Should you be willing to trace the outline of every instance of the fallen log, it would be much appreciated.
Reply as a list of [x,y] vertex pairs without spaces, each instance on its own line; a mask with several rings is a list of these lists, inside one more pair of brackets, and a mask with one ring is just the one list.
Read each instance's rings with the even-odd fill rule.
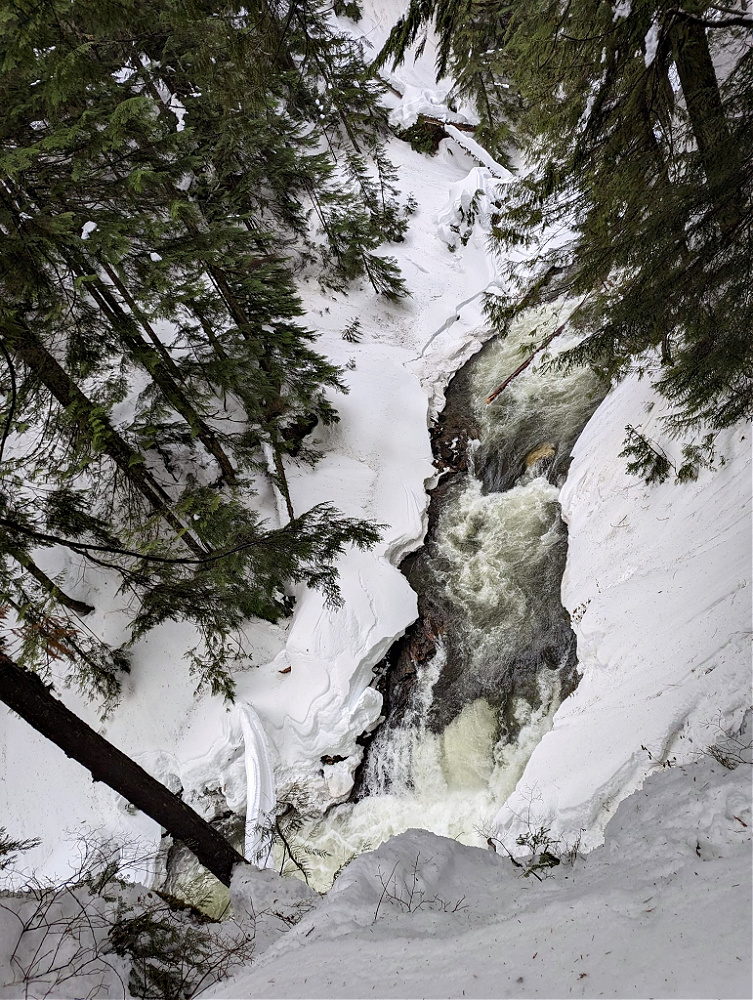
[[587,300],[584,298],[562,324],[539,345],[533,353],[486,398],[486,404],[489,405],[503,392],[505,388],[530,366],[537,356],[547,348],[555,338],[562,334],[571,320]]
[[191,850],[201,864],[225,884],[229,886],[234,866],[247,862],[224,837],[189,806],[131,759],[89,726],[52,695],[50,690],[37,675],[21,668],[0,651],[0,699],[38,732],[57,745],[64,753],[87,769],[94,780],[103,782],[143,812]]

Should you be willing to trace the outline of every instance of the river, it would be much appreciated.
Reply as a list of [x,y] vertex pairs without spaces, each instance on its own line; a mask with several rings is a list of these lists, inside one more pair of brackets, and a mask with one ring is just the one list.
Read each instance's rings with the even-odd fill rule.
[[[558,500],[575,440],[605,394],[604,385],[590,369],[555,370],[545,354],[519,375],[490,406],[484,400],[567,315],[569,306],[560,302],[529,311],[514,323],[507,337],[489,342],[458,374],[448,390],[443,451],[453,453],[433,494],[427,543],[402,567],[419,595],[420,619],[387,658],[388,673],[382,679],[387,715],[367,749],[357,785],[357,800],[333,807],[323,818],[297,818],[287,837],[314,887],[324,891],[348,860],[409,828],[424,828],[470,845],[485,846],[495,814],[515,787],[535,746],[549,729],[561,700],[577,683],[575,639],[559,595],[568,542]],[[552,352],[568,346],[565,334],[552,343]]]

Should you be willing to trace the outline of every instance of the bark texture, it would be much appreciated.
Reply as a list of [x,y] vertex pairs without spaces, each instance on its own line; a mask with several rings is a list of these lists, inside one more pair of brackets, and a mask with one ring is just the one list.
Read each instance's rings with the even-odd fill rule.
[[102,781],[167,830],[174,838],[187,846],[201,863],[223,883],[229,886],[233,867],[246,861],[218,832],[193,810],[126,755],[92,729],[55,698],[38,676],[19,667],[0,651],[0,699],[34,728],[88,770],[95,781]]

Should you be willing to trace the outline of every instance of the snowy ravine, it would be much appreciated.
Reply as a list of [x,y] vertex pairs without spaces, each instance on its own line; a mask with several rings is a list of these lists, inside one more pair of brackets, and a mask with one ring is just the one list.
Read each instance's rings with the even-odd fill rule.
[[[564,841],[595,849],[587,860],[543,883],[521,879],[508,860],[420,832],[407,833],[352,863],[314,912],[263,957],[258,970],[242,974],[216,996],[648,996],[744,996],[750,980],[750,908],[743,896],[750,883],[750,767],[727,772],[702,754],[723,730],[738,730],[750,705],[750,428],[735,428],[717,437],[718,465],[690,483],[647,486],[627,474],[621,452],[627,423],[635,426],[672,454],[649,376],[617,385],[598,409],[578,442],[561,500],[571,536],[562,596],[577,636],[581,685],[563,703],[495,824],[495,835],[514,851],[517,834],[544,824]],[[373,667],[416,616],[416,599],[396,565],[423,540],[429,483],[434,475],[427,427],[449,378],[485,339],[481,294],[497,279],[483,227],[490,197],[503,196],[507,175],[464,134],[451,132],[435,158],[421,156],[396,139],[390,148],[405,196],[414,195],[419,206],[405,243],[385,249],[399,261],[412,297],[396,305],[376,299],[367,286],[344,295],[323,293],[315,282],[302,287],[310,326],[321,333],[320,351],[348,369],[349,395],[335,400],[342,422],[311,438],[323,457],[315,468],[290,469],[292,503],[299,513],[322,501],[386,525],[382,544],[370,553],[349,553],[340,563],[343,608],[327,609],[318,594],[301,591],[293,620],[282,628],[256,622],[247,629],[250,668],[239,673],[235,706],[195,695],[181,656],[193,641],[188,625],[161,626],[135,647],[133,675],[121,706],[105,725],[68,690],[64,700],[138,762],[210,818],[227,810],[246,815],[246,851],[255,854],[259,825],[279,796],[299,788],[308,805],[322,809],[347,797],[362,750],[356,740],[380,719],[381,698],[369,685]],[[41,837],[42,845],[24,858],[42,874],[64,878],[76,853],[76,833],[141,840],[146,852],[160,847],[161,831],[9,713],[3,711],[0,822],[16,837]],[[431,53],[390,76],[395,121],[407,125],[422,110],[460,121],[432,79]],[[395,898],[376,912],[389,873],[406,880],[419,854],[426,906],[408,914]],[[87,621],[106,638],[119,636],[123,617],[109,582],[91,579],[99,610]],[[402,8],[392,0],[376,0],[357,28],[378,47]],[[74,595],[84,598],[78,564],[49,563]],[[355,316],[361,320],[363,342],[348,344],[340,333]],[[479,190],[478,217],[469,223],[466,211]],[[255,894],[262,882],[241,873]],[[261,497],[274,518],[274,497]],[[273,893],[286,894],[269,872]]]
[[[434,475],[428,432],[429,417],[441,406],[443,386],[488,335],[481,314],[481,294],[496,275],[480,229],[452,255],[447,248],[476,189],[496,183],[491,173],[449,139],[435,158],[420,155],[395,138],[390,147],[405,197],[414,196],[419,205],[405,243],[384,248],[398,259],[411,297],[395,304],[376,296],[367,284],[350,288],[347,295],[324,292],[314,278],[300,285],[309,325],[320,334],[318,350],[346,369],[350,394],[333,399],[342,420],[335,426],[315,433],[307,443],[323,452],[317,467],[288,468],[291,496],[297,513],[326,500],[348,515],[369,518],[385,526],[382,543],[370,553],[349,552],[339,563],[343,607],[327,609],[319,594],[301,589],[292,621],[279,627],[256,621],[245,628],[248,667],[237,672],[237,698],[233,707],[195,693],[182,655],[194,642],[190,625],[174,623],[157,628],[136,644],[122,703],[106,723],[61,682],[56,690],[72,709],[210,819],[229,810],[247,816],[246,850],[253,855],[258,824],[285,790],[303,787],[309,802],[320,809],[347,796],[362,752],[355,739],[378,722],[382,700],[369,686],[372,667],[416,616],[416,599],[397,567],[403,555],[422,542],[427,504],[425,485]],[[160,848],[161,829],[106,788],[93,784],[87,773],[19,720],[4,711],[0,742],[3,781],[0,814],[15,837],[39,837],[43,844],[24,858],[40,875],[66,877],[79,834],[140,840],[144,851]],[[48,549],[39,560],[70,592],[97,605],[87,624],[107,641],[122,642],[126,617],[113,580],[100,573],[83,576],[77,559]],[[444,90],[435,87],[430,54],[391,82],[404,96],[386,95],[403,124],[426,107],[445,115]],[[399,12],[390,2],[348,28],[379,46]],[[261,490],[259,509],[273,526],[279,515],[274,496]],[[342,332],[355,317],[361,321],[362,343],[343,341]],[[322,772],[322,755],[346,758]]]

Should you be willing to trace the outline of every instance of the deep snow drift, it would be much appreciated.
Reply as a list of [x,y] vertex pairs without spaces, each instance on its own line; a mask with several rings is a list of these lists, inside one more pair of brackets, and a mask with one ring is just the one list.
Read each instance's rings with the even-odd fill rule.
[[[751,846],[750,769],[742,766],[731,772],[710,760],[652,775],[642,790],[622,803],[608,827],[605,845],[570,865],[564,863],[542,882],[522,877],[508,859],[423,832],[408,832],[353,861],[324,899],[249,968],[208,992],[212,997],[438,997],[612,997],[745,998],[751,996]],[[255,877],[237,873],[233,893],[238,907],[255,895]]]

